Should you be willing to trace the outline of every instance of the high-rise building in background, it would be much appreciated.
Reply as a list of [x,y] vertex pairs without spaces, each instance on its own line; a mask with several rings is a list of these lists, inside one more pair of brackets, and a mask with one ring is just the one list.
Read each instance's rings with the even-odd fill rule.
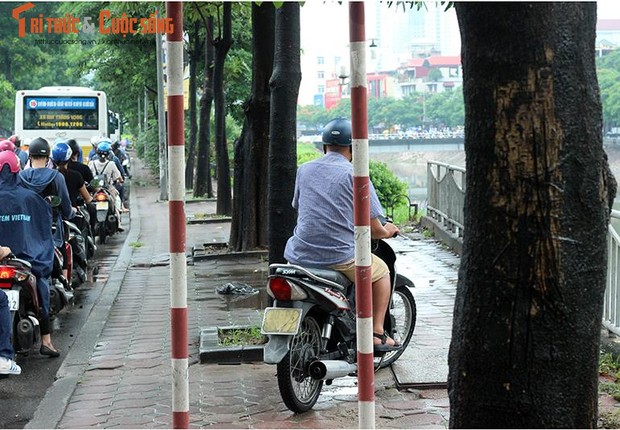
[[[424,2],[420,9],[409,7],[409,3],[392,2],[390,7],[386,1],[370,0],[365,2],[367,53],[366,70],[370,97],[405,97],[414,93],[451,91],[462,85],[462,70],[460,62],[460,36],[456,13],[453,7],[447,10],[438,2]],[[349,63],[348,6],[346,2],[310,0],[301,9],[301,58],[302,76],[298,104],[303,105],[315,104],[330,108],[349,95]],[[615,3],[610,0],[599,0],[596,48],[598,56],[602,56],[620,47],[620,20],[610,16],[610,10],[616,10]]]
[[[389,8],[387,2],[377,1],[366,1],[366,37],[368,41],[367,60],[367,73],[372,74],[396,74],[399,67],[407,64],[410,59],[437,56],[458,56],[460,52],[460,37],[454,9],[446,10],[432,2],[427,2],[420,10],[407,8],[393,2]],[[301,10],[301,48],[302,81],[300,86],[299,105],[313,104],[329,105],[331,100],[339,99],[347,93],[349,61],[348,8],[345,3],[315,1],[305,3]],[[383,90],[376,93],[387,94],[385,83]],[[385,76],[374,80],[385,80]]]

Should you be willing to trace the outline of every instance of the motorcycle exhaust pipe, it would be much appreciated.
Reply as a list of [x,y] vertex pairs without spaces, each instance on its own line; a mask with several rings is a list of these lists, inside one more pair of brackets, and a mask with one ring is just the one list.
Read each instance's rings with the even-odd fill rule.
[[318,360],[310,363],[308,370],[311,377],[316,380],[330,380],[341,377],[347,376],[350,374],[357,372],[357,366],[358,365],[339,360]]

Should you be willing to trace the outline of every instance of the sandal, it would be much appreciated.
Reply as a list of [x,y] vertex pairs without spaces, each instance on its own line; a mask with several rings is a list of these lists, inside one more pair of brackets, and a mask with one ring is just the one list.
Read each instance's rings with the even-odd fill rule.
[[382,343],[374,344],[374,352],[386,352],[395,351],[401,348],[401,345],[395,342],[395,344],[391,345],[387,344],[387,340],[389,337],[388,333],[384,331],[382,334],[373,332],[373,337],[380,339]]

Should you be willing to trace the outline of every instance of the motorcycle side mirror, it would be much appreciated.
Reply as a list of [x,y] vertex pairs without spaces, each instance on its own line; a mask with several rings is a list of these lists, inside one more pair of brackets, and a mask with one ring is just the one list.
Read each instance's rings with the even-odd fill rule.
[[51,196],[46,196],[45,199],[50,205],[52,208],[56,208],[60,206],[61,202],[62,201],[60,197],[56,195],[49,195]]
[[102,184],[102,182],[101,178],[97,176],[98,177],[92,178],[94,179],[90,181],[89,186],[90,186],[94,188],[100,188]]

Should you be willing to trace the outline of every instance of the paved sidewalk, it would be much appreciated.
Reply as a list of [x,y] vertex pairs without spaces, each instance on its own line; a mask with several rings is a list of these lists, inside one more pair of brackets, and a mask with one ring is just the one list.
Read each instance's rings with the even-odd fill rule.
[[[158,201],[159,190],[153,186],[133,185],[130,200],[131,229],[101,296],[57,374],[57,380],[49,390],[27,428],[171,428],[171,403],[168,232],[168,204]],[[256,321],[262,298],[258,295],[251,298],[235,298],[217,295],[214,289],[234,280],[260,288],[265,285],[267,264],[260,255],[220,256],[196,261],[188,266],[190,421],[192,428],[358,428],[356,378],[342,378],[325,387],[314,410],[301,414],[293,414],[283,404],[278,391],[275,367],[261,363],[223,365],[199,363],[199,336],[201,328],[209,326],[244,325]],[[415,240],[393,240],[399,271],[413,280],[418,313],[413,342],[392,369],[381,369],[375,376],[376,428],[446,428],[449,418],[449,405],[446,389],[396,389],[414,383],[444,383],[447,375],[447,359],[457,274],[458,258],[432,240],[414,236]],[[187,248],[228,240],[230,222],[187,225]],[[215,202],[187,202],[187,215],[215,212]],[[148,183],[145,171],[134,168],[134,184]],[[617,408],[617,403],[608,396],[601,396],[601,406],[610,410]]]
[[[134,186],[131,195],[131,231],[101,296],[84,328],[60,369],[55,382],[26,428],[169,428],[171,424],[170,327],[169,318],[168,204],[158,201],[159,190],[153,186]],[[213,290],[227,282],[236,281],[260,287],[265,285],[267,264],[260,255],[222,256],[198,261],[188,267],[190,417],[191,427],[238,428],[357,428],[356,378],[342,378],[325,387],[315,409],[304,414],[293,414],[283,404],[278,391],[275,367],[261,363],[231,365],[199,364],[199,335],[201,327],[243,324],[256,320],[260,304],[220,296]],[[376,373],[376,422],[378,428],[446,428],[449,410],[446,389],[397,391],[395,376],[389,368]],[[193,245],[227,241],[230,222],[187,225],[188,253]],[[215,212],[215,202],[187,202],[187,215]],[[134,185],[147,182],[135,168]],[[425,317],[419,314],[417,331],[423,330]],[[404,367],[414,367],[415,363],[406,363],[403,356]],[[419,311],[426,306],[418,301]]]

